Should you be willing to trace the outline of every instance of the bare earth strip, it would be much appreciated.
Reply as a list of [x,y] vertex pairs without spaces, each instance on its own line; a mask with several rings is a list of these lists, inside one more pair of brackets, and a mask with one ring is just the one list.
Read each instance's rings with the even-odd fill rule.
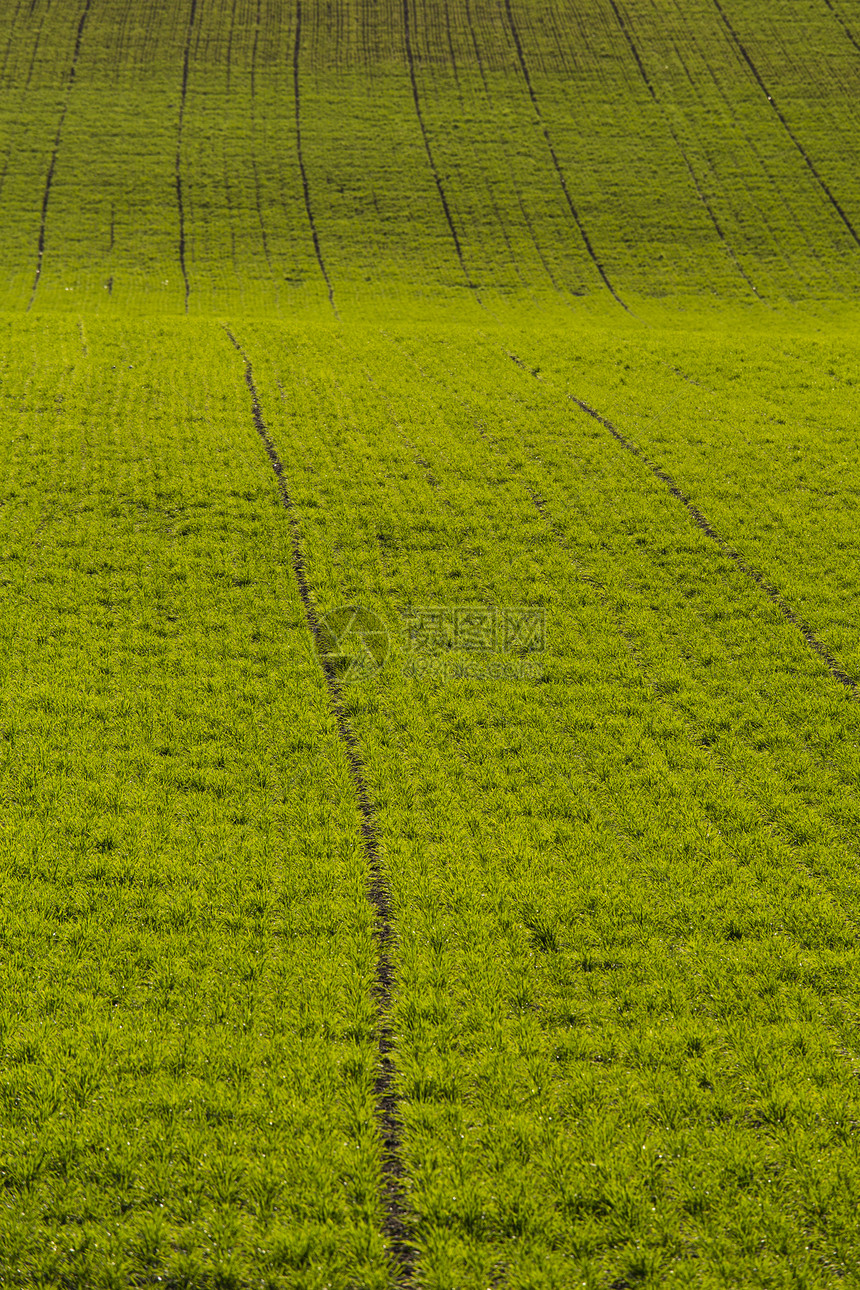
[[[833,678],[855,694],[860,687],[856,680],[848,675],[804,621],[799,617],[776,589],[770,585],[762,575],[748,564],[715,529],[670,475],[650,459],[640,448],[624,435],[609,421],[583,401],[570,393],[569,398],[582,410],[604,427],[622,447],[642,462],[651,472],[685,508],[701,531],[714,541],[737,566],[761,588],[787,621],[799,630],[812,650],[821,658]],[[535,375],[520,358],[510,353],[511,360],[526,373]]]
[[325,281],[330,305],[336,317],[338,313],[334,300],[333,287],[322,254],[310,199],[309,183],[303,157],[301,127],[299,67],[301,40],[301,25],[302,17],[301,0],[298,1],[296,15],[296,29],[293,56],[293,74],[297,155],[302,181],[305,207],[310,228],[315,252],[320,271]]
[[393,974],[390,951],[393,936],[390,901],[380,862],[378,837],[359,744],[347,717],[337,676],[326,658],[320,624],[308,582],[301,533],[280,457],[264,422],[250,360],[234,334],[225,325],[224,330],[244,362],[246,383],[251,397],[254,423],[276,476],[281,499],[290,521],[293,572],[308,624],[315,643],[329,693],[330,704],[349,765],[359,811],[362,840],[370,877],[367,895],[376,915],[378,950],[375,997],[380,1023],[378,1045],[380,1068],[375,1087],[379,1123],[383,1142],[383,1201],[385,1212],[384,1230],[391,1243],[391,1253],[399,1271],[399,1285],[411,1284],[413,1257],[403,1197],[404,1169],[401,1152],[401,1125],[394,1086],[393,1038],[388,1018],[391,1010]]
[[744,45],[733,28],[718,0],[713,1],[732,40],[773,110],[776,114],[788,136],[818,185],[837,214],[855,243],[860,247],[860,237],[840,204],[825,181],[821,176],[805,149],[795,135],[767,87]]
[[175,183],[179,224],[179,252],[180,266],[184,284],[184,307],[187,314],[190,290],[186,261],[185,216],[182,185],[181,154],[183,125],[187,91],[189,58],[192,32],[195,19],[197,0],[192,0],[187,30],[183,62],[183,69],[177,138],[175,165]]
[[405,48],[416,114],[421,132],[428,161],[434,180],[463,275],[470,290],[475,291],[476,289],[465,263],[461,242],[457,232],[431,147],[422,111],[415,72],[414,60],[411,39],[409,0],[403,0],[404,38]]
[[720,240],[723,244],[736,269],[755,295],[760,297],[760,293],[741,264],[734,249],[728,240],[690,162],[689,158],[657,95],[652,82],[646,71],[639,52],[628,25],[615,0],[609,0],[621,31],[630,50],[644,84],[652,100],[660,110],[667,128],[683,161],[700,200]]
[[84,29],[90,9],[91,0],[86,1],[78,26],[76,40],[66,88],[66,97],[56,131],[51,159],[48,168],[42,202],[38,246],[37,266],[31,296],[27,306],[28,312],[34,303],[41,276],[45,246],[47,216],[51,190],[62,132],[68,108],[69,98],[73,87],[80,48]]
[[602,281],[612,296],[620,306],[629,312],[629,307],[619,295],[607,275],[593,247],[592,243],[571,197],[565,177],[553,145],[536,96],[524,55],[518,31],[513,16],[509,0],[504,0],[510,28],[516,48],[519,64],[535,111],[540,121],[541,129],[562,189],[566,203],[588,253],[597,270]]

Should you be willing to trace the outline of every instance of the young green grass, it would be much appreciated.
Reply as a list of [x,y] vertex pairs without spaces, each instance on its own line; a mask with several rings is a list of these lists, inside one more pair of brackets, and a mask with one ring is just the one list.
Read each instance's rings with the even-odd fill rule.
[[[3,972],[0,993],[0,1281],[13,1286],[455,1288],[822,1287],[852,1282],[858,1262],[857,954],[858,560],[854,451],[860,190],[853,154],[859,21],[846,3],[621,0],[347,4],[0,0],[0,866]],[[441,647],[417,668],[404,620],[419,609],[456,609],[542,611],[545,648],[518,656]],[[371,662],[352,668],[360,631],[339,640],[344,618],[372,629]],[[391,1235],[403,1223],[416,1258],[409,1278]],[[391,906],[383,960],[374,897]],[[381,1091],[382,1054],[393,1064],[392,1106]]]

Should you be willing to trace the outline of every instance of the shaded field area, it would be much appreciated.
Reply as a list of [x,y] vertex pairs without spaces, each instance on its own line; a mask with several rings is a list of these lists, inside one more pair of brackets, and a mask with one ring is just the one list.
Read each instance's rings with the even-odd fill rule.
[[857,943],[860,734],[858,350],[860,7],[848,0],[660,0],[287,3],[265,0],[0,0],[0,1283],[16,1287],[186,1287],[190,1290],[631,1290],[640,1286],[814,1288],[854,1284],[860,1264]]
[[0,62],[0,305],[6,308],[205,313],[234,307],[246,313],[432,316],[454,306],[477,321],[518,309],[572,308],[579,314],[735,303],[746,315],[806,300],[856,302],[860,241],[860,183],[853,159],[857,122],[859,17],[851,4],[697,0],[692,6],[643,0],[595,0],[583,7],[534,0],[307,4],[249,0],[212,4],[82,0],[80,5],[4,0]]

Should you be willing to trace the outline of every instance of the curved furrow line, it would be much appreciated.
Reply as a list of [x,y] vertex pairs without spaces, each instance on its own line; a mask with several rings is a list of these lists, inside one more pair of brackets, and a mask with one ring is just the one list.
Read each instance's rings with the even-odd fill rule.
[[[527,282],[520,268],[516,254],[509,235],[507,226],[497,200],[492,175],[485,177],[485,183],[494,216],[506,248],[511,265],[522,286],[534,301]],[[463,95],[463,89],[452,40],[449,16],[449,6],[446,0],[446,38],[449,54],[449,66],[453,72],[461,118],[467,119],[466,106]],[[474,163],[470,173],[477,174],[486,173],[470,132],[471,153]],[[487,83],[480,65],[480,57],[474,31],[471,30],[472,42],[481,72],[484,91],[487,92]],[[494,267],[499,268],[499,263]]]
[[181,157],[182,137],[187,90],[191,41],[196,12],[197,0],[191,0],[191,5],[186,37],[183,60],[183,70],[178,122],[177,143],[175,159],[175,185],[179,225],[179,253],[180,267],[184,283],[185,297],[184,302],[185,312],[188,312],[190,288],[186,262],[185,215],[182,186]]
[[239,341],[227,325],[222,328],[244,363],[244,377],[250,396],[254,424],[275,474],[282,504],[289,518],[291,545],[291,564],[295,582],[327,686],[329,703],[346,757],[357,803],[361,836],[369,877],[367,896],[375,914],[377,947],[376,979],[373,992],[378,1018],[379,1073],[375,1083],[377,1115],[383,1146],[382,1157],[384,1228],[401,1285],[411,1284],[414,1255],[409,1236],[403,1193],[406,1173],[402,1157],[402,1127],[394,1081],[393,1038],[390,1021],[394,972],[390,953],[394,937],[390,899],[381,866],[375,817],[366,784],[366,774],[359,743],[349,722],[337,676],[329,661],[308,578],[300,525],[279,454],[263,418],[251,362]]
[[832,2],[832,0],[823,0],[827,7],[842,27],[848,39],[856,49],[860,52],[860,44]]
[[451,27],[449,0],[445,0],[444,13],[445,20],[446,40],[449,56],[449,64],[454,74],[455,81],[459,91],[460,81],[457,65],[457,60],[454,48]]
[[[755,787],[748,783],[701,732],[684,707],[659,688],[640,649],[623,620],[604,582],[590,573],[578,559],[562,526],[552,514],[544,496],[529,482],[518,465],[513,463],[507,450],[500,440],[488,430],[485,422],[480,415],[480,403],[470,405],[468,400],[458,395],[459,402],[475,417],[473,424],[483,442],[504,463],[508,476],[519,483],[556,543],[565,551],[568,561],[581,581],[590,587],[613,620],[617,631],[641,675],[650,688],[657,702],[681,718],[693,742],[722,773],[729,776],[745,799],[750,803],[765,827],[770,827],[772,822],[764,809]],[[425,381],[440,384],[439,379],[422,370],[413,353],[407,355]],[[792,852],[797,852],[796,844],[788,832],[777,825],[779,835]],[[520,440],[519,447],[539,468],[545,463]],[[519,366],[525,366],[515,359]]]
[[[755,583],[779,610],[785,619],[801,633],[809,646],[824,663],[832,677],[854,694],[860,690],[860,683],[846,672],[804,621],[791,607],[777,590],[723,538],[675,481],[672,476],[649,458],[646,453],[617,429],[612,423],[583,401],[568,393],[569,399],[606,429],[624,449],[641,461],[648,469],[684,507],[698,528],[719,546],[723,553]],[[527,374],[540,379],[523,361],[510,352],[510,359]]]
[[[33,73],[41,39],[45,21],[48,10],[46,8],[41,17],[32,53],[27,76],[24,88],[25,92],[29,89]],[[32,18],[32,4],[27,16]]]
[[[808,236],[805,228],[793,206],[789,203],[784,188],[774,176],[767,160],[762,157],[758,140],[750,134],[738,117],[735,103],[726,92],[706,51],[701,50],[696,28],[687,23],[686,38],[700,59],[714,90],[723,104],[743,142],[745,152],[755,158],[758,173],[766,180],[806,247],[812,260],[824,267],[820,253]],[[767,205],[763,205],[751,186],[748,174],[742,166],[739,176],[749,198],[750,208],[755,209],[757,222],[768,232],[773,246],[782,258],[784,264],[790,268],[791,260],[780,235],[774,228]],[[673,49],[700,105],[707,108],[707,101],[696,77],[692,75],[686,59],[677,42],[672,41]],[[686,21],[686,11],[678,4],[679,21]],[[657,17],[662,12],[656,0],[652,0],[652,8]],[[712,158],[709,166],[716,177],[717,173]]]
[[[504,463],[506,477],[520,485],[579,579],[590,587],[610,617],[634,664],[658,704],[681,719],[692,741],[714,767],[730,779],[766,828],[775,828],[782,841],[811,875],[816,875],[787,829],[772,820],[759,790],[702,732],[696,719],[686,707],[661,690],[657,679],[603,579],[590,572],[581,562],[561,524],[553,515],[544,496],[525,475],[520,464],[513,462],[505,445],[487,428],[481,398],[473,392],[471,400],[459,392],[453,396],[466,409],[481,440]],[[406,356],[425,384],[447,389],[437,373],[428,373],[421,365],[413,352],[399,344],[394,346],[399,356]],[[524,439],[517,438],[518,453],[523,454],[542,471],[546,463]],[[856,786],[853,779],[846,779],[843,772],[820,759],[805,740],[812,761],[828,768],[853,790]],[[831,893],[827,894],[834,908],[844,909],[841,899]],[[521,368],[525,365],[511,355]]]
[[466,21],[475,55],[476,63],[484,88],[488,91],[488,83],[480,52],[473,20],[471,6],[471,0],[464,0]]
[[557,174],[566,203],[588,254],[605,286],[618,304],[629,313],[629,307],[616,292],[595,252],[589,237],[571,197],[563,171],[552,143],[550,135],[542,114],[527,66],[518,30],[514,21],[510,0],[505,0],[505,6],[508,22],[514,41],[521,71],[525,81],[532,104],[539,121],[545,142]]
[[826,182],[821,176],[808,154],[793,132],[782,112],[774,100],[752,59],[729,21],[719,0],[712,0],[729,35],[795,148],[855,243],[860,247],[860,236]]
[[752,292],[761,300],[762,296],[741,264],[732,246],[729,242],[703,189],[685,150],[645,69],[640,53],[626,22],[615,0],[608,0],[612,9],[620,29],[635,61],[641,78],[652,100],[661,112],[664,122],[681,157],[700,200],[725,250],[729,256],[735,268]]
[[231,85],[232,51],[234,37],[236,13],[237,4],[238,0],[232,0],[232,4],[226,55],[226,90],[229,95]]
[[271,272],[271,262],[265,225],[263,215],[255,142],[254,138],[256,123],[256,65],[261,15],[261,6],[262,0],[257,0],[255,32],[252,48],[251,67],[251,95],[250,116],[251,138],[251,162],[254,181],[256,207],[262,243],[267,266]]
[[7,42],[4,55],[2,71],[0,71],[0,85],[4,82],[10,54],[13,44],[13,37],[18,17],[23,0],[16,0],[16,8],[9,24]]
[[[521,193],[511,170],[511,181],[517,200],[524,224],[527,229],[536,253],[553,288],[560,295],[565,294],[556,279],[551,267],[537,238],[533,223],[524,203]],[[471,10],[471,0],[465,0],[465,14],[478,69],[487,98],[490,103],[490,93]],[[506,244],[510,247],[507,232],[503,224],[502,229]]]
[[293,57],[293,79],[297,158],[302,181],[305,207],[313,242],[317,262],[327,288],[329,303],[336,317],[339,317],[334,300],[333,287],[322,255],[319,238],[311,205],[309,184],[303,156],[301,125],[299,64],[300,60],[302,13],[301,0],[298,0],[296,11],[296,27]]
[[405,49],[411,84],[414,105],[429,165],[437,190],[462,273],[470,290],[478,290],[472,281],[465,262],[461,242],[457,232],[447,198],[431,147],[421,107],[415,70],[411,38],[409,0],[403,0],[402,10],[404,23],[404,35]]
[[55,168],[64,124],[75,79],[77,64],[84,30],[91,5],[91,0],[86,0],[78,26],[71,64],[67,80],[65,96],[54,140],[52,153],[46,177],[42,200],[37,251],[37,265],[30,299],[27,306],[27,312],[32,308],[40,282],[45,248],[47,216]]

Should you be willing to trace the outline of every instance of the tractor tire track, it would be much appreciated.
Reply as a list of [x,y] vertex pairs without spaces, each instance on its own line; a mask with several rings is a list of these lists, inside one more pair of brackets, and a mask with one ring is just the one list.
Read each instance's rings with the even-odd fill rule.
[[510,0],[505,0],[505,7],[509,26],[514,42],[521,71],[548,150],[560,184],[567,206],[588,254],[605,286],[615,300],[625,311],[630,312],[629,307],[619,296],[607,275],[594,249],[583,223],[571,197],[564,174],[556,153],[531,80],[518,30],[515,23],[511,7]]
[[46,238],[46,227],[51,191],[63,128],[75,79],[77,66],[84,30],[91,6],[91,0],[86,0],[78,25],[72,59],[65,89],[65,96],[54,139],[53,148],[44,186],[40,218],[40,224],[37,248],[37,265],[30,299],[27,306],[27,312],[31,309],[39,286],[43,264]]
[[185,211],[183,196],[181,160],[182,139],[188,80],[190,51],[192,34],[196,13],[197,0],[191,0],[191,5],[183,57],[183,68],[175,161],[175,186],[179,226],[179,253],[180,267],[184,284],[184,307],[187,315],[189,304],[190,286],[186,261]]
[[369,875],[367,897],[375,915],[378,951],[375,984],[373,990],[379,1024],[378,1037],[379,1073],[375,1082],[376,1107],[383,1148],[382,1158],[384,1229],[400,1286],[411,1286],[414,1257],[403,1196],[406,1173],[402,1157],[402,1127],[394,1082],[393,1035],[389,1021],[394,977],[391,953],[394,938],[391,904],[380,861],[379,840],[359,742],[347,718],[337,675],[328,661],[322,640],[321,627],[308,579],[300,525],[279,454],[263,418],[251,363],[241,344],[225,324],[222,328],[243,361],[245,381],[250,395],[253,420],[277,480],[281,501],[289,520],[294,578],[328,689],[330,706],[346,756],[358,807],[361,838]]
[[[538,304],[521,270],[517,256],[511,241],[507,226],[497,200],[494,179],[492,173],[484,178],[493,213],[507,251],[510,263],[522,287],[530,297],[533,303]],[[453,71],[461,119],[468,119],[468,114],[463,94],[463,88],[457,65],[452,38],[448,5],[446,3],[446,35],[449,58],[449,65]],[[483,170],[483,159],[480,154],[480,147],[476,148],[473,140],[471,146],[473,164],[470,168],[470,174],[480,174]],[[473,45],[480,64],[477,46],[472,32]],[[481,68],[483,84],[486,93],[486,79]],[[499,268],[498,261],[495,265],[497,272]],[[487,114],[482,114],[484,120]]]
[[[41,17],[29,65],[28,72],[24,88],[25,93],[29,89],[35,67],[36,60],[38,53],[45,21],[48,12],[47,7]],[[32,16],[33,6],[31,5],[27,16],[29,20]]]
[[0,73],[0,85],[5,86],[6,71],[13,44],[13,37],[15,34],[15,29],[23,0],[16,0],[16,5],[15,12],[9,24],[7,41],[4,56],[2,70]]
[[469,289],[473,292],[477,291],[466,265],[461,244],[430,143],[422,111],[415,70],[415,61],[412,47],[409,4],[411,0],[403,0],[404,42],[415,110],[428,161],[463,276]]
[[[777,834],[802,868],[817,882],[821,874],[796,842],[791,832],[774,813],[771,806],[730,755],[718,749],[711,738],[703,734],[695,717],[686,706],[661,691],[658,680],[618,607],[608,585],[583,565],[562,526],[554,516],[544,496],[512,460],[506,446],[488,429],[480,396],[471,401],[460,393],[455,396],[469,414],[482,441],[504,464],[507,476],[523,488],[556,544],[563,551],[580,581],[591,588],[611,619],[633,662],[658,703],[681,719],[691,740],[719,771],[733,781],[739,792],[749,803],[764,826]],[[803,739],[811,764],[819,766],[853,793],[856,788],[856,778],[846,774],[845,769],[832,763],[804,734]],[[396,352],[407,357],[426,385],[446,386],[437,373],[429,373],[422,368],[413,352],[397,345]],[[520,438],[517,446],[540,471],[545,467],[542,458]],[[841,914],[849,908],[841,894],[828,891],[827,899]],[[827,816],[835,824],[849,849],[853,846],[853,833],[833,817]],[[807,807],[811,802],[801,789],[799,799]],[[833,782],[831,792],[838,793],[839,787]],[[853,904],[849,910],[853,919]]]
[[659,110],[679,154],[682,159],[699,198],[719,238],[737,271],[755,296],[761,299],[761,295],[744,269],[726,236],[692,166],[685,150],[673,127],[646,71],[638,48],[623,16],[615,0],[608,0],[621,31],[633,57],[642,80],[652,100]]
[[[559,295],[563,294],[537,238],[533,223],[524,203],[518,184],[511,173],[511,181],[517,200],[524,224],[527,229],[536,253],[553,288]],[[471,10],[471,0],[465,0],[465,16],[475,56],[476,64],[489,105],[492,101]],[[506,230],[503,224],[503,235],[508,246],[510,245]]]
[[842,27],[846,36],[853,46],[860,52],[860,44],[838,11],[833,4],[831,0],[823,0],[827,7]]
[[471,0],[465,0],[465,16],[475,56],[476,63],[485,91],[488,91],[488,83],[479,47],[471,10]]
[[[754,210],[756,222],[761,229],[767,231],[773,251],[780,256],[785,267],[790,273],[793,262],[782,235],[774,226],[777,202],[806,247],[812,261],[825,268],[819,252],[809,237],[805,227],[787,196],[784,184],[774,177],[770,163],[762,154],[759,140],[751,136],[738,117],[736,105],[722,85],[713,61],[701,47],[696,28],[687,21],[686,11],[678,5],[678,25],[686,24],[685,38],[691,50],[695,50],[707,78],[712,85],[743,144],[744,155],[755,157],[757,174],[767,181],[769,193],[763,198],[750,181],[752,167],[740,166],[741,177],[748,201],[741,205],[741,212]],[[692,74],[685,57],[677,43],[673,40],[673,48],[699,104],[707,110],[709,101],[698,78]],[[709,161],[710,169],[726,197],[726,184],[720,179],[712,156]],[[652,0],[652,9],[656,19],[662,12],[656,0]],[[738,218],[737,203],[735,198],[736,219]],[[723,149],[718,146],[718,155]]]
[[252,48],[250,82],[251,95],[250,116],[251,140],[250,155],[254,181],[256,207],[265,259],[271,273],[271,261],[263,213],[255,143],[256,115],[256,67],[261,14],[261,0],[257,0],[255,31]]
[[[773,810],[771,804],[730,755],[716,746],[712,738],[703,733],[695,716],[686,706],[661,690],[659,681],[634,634],[624,620],[610,588],[583,565],[562,526],[554,516],[544,496],[525,476],[521,467],[513,462],[505,445],[487,427],[480,397],[471,401],[459,392],[455,397],[467,411],[474,427],[489,452],[504,464],[506,476],[521,486],[556,544],[581,582],[590,588],[613,624],[633,663],[658,705],[680,719],[691,742],[720,776],[729,780],[752,809],[763,828],[777,836],[800,868],[818,885],[823,875],[786,825]],[[615,835],[629,843],[630,827],[611,801],[600,793],[606,783],[582,757],[578,760],[596,789]],[[804,735],[804,743],[812,763],[821,766],[853,792],[857,783],[839,767],[832,765]],[[853,892],[847,900],[842,889],[835,891],[828,886],[825,897],[833,913],[856,922]],[[399,357],[405,354],[426,385],[447,388],[437,373],[428,373],[419,363],[414,353],[398,345],[393,345]],[[518,447],[540,471],[544,465],[542,459],[519,438]],[[838,822],[838,827],[848,850],[853,846],[853,834]],[[810,803],[802,789],[797,798],[806,807]],[[730,854],[739,859],[738,853],[729,845]],[[824,817],[834,824],[833,817]]]
[[232,50],[234,38],[236,14],[237,0],[232,0],[232,7],[231,11],[229,32],[226,55],[226,89],[228,96],[231,88],[232,60]]
[[311,204],[308,178],[304,162],[301,131],[300,82],[299,70],[300,60],[302,13],[301,0],[298,0],[296,11],[296,26],[293,56],[293,80],[297,158],[302,181],[305,208],[318,265],[326,285],[329,303],[336,317],[340,317],[335,304],[332,284],[322,255],[319,238]]
[[[778,609],[785,619],[801,633],[810,648],[822,661],[833,678],[855,695],[860,689],[860,682],[847,674],[804,620],[797,615],[780,593],[723,538],[675,481],[672,476],[649,458],[646,453],[617,429],[612,423],[583,401],[569,393],[569,399],[606,429],[623,448],[639,460],[664,486],[671,495],[682,504],[698,528],[720,547],[724,555],[733,561],[739,569],[757,585]],[[542,379],[514,354],[508,353],[509,358],[526,373],[536,379]]]
[[860,248],[860,236],[826,182],[821,176],[808,154],[793,132],[782,112],[767,89],[766,85],[748,52],[729,21],[719,0],[712,0],[732,41],[779,120],[793,145],[832,207],[836,212],[855,244]]

